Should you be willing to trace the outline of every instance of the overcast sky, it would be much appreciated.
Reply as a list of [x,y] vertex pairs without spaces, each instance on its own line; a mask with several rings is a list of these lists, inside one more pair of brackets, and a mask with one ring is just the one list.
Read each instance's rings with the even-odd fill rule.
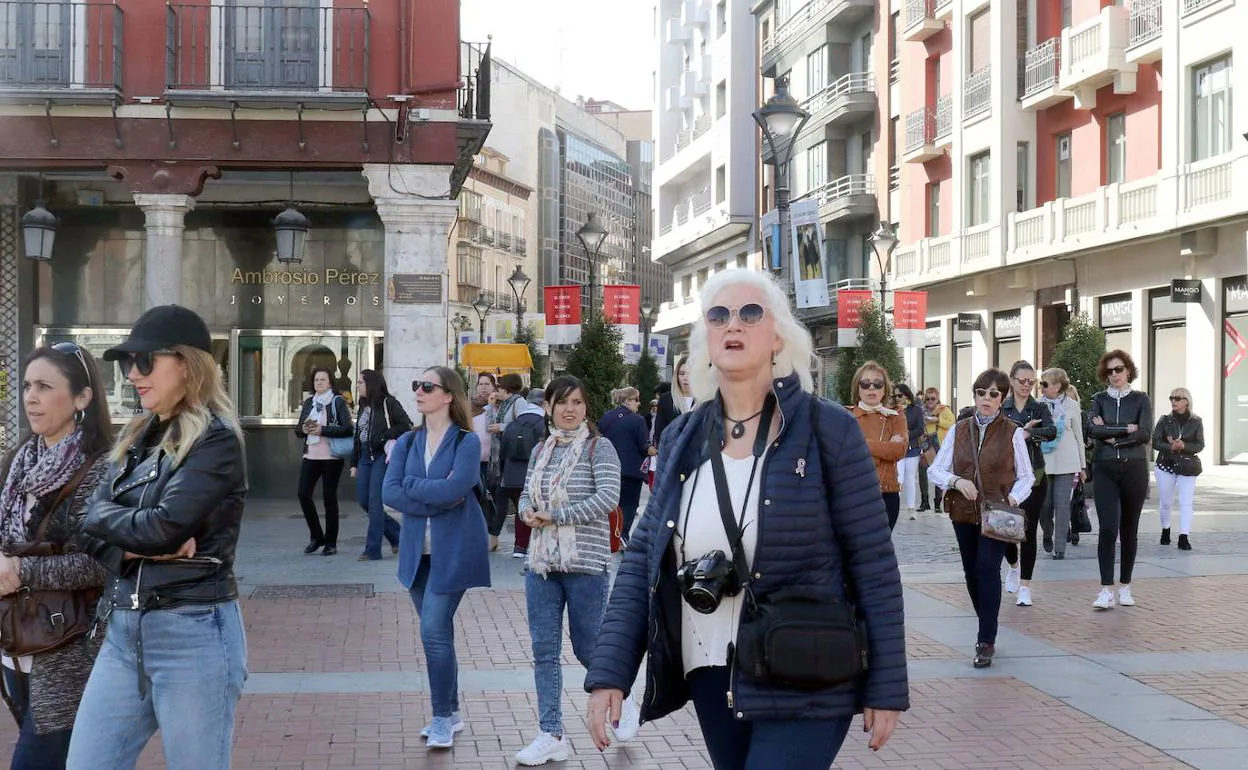
[[650,0],[461,0],[461,37],[468,42],[483,42],[492,34],[494,56],[512,63],[525,73],[573,100],[578,96],[616,102],[631,110],[649,109],[653,106],[652,75],[655,56],[652,24],[653,12]]

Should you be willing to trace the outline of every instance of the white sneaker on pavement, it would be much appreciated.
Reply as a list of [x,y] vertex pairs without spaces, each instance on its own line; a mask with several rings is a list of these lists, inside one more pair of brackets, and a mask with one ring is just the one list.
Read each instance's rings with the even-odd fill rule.
[[[453,712],[451,718],[451,727],[452,733],[457,733],[463,731],[464,727],[464,723],[460,712]],[[420,732],[421,738],[428,738],[431,725],[426,725]]]
[[562,736],[558,738],[546,732],[541,732],[533,742],[516,754],[515,758],[519,765],[526,766],[539,766],[552,761],[566,761],[570,755],[568,744]]
[[1122,606],[1134,606],[1136,603],[1132,595],[1131,589],[1129,585],[1123,585],[1119,587],[1118,596],[1118,604]]
[[634,697],[631,695],[623,700],[621,714],[618,727],[612,729],[617,742],[626,743],[635,736],[639,728],[640,715]]
[[1097,598],[1093,604],[1093,608],[1101,610],[1106,610],[1112,608],[1114,604],[1114,599],[1113,592],[1110,587],[1103,587],[1100,591]]
[[1017,593],[1017,606],[1032,606],[1032,600],[1029,587],[1021,586]]
[[1020,587],[1021,583],[1021,568],[1017,567],[1010,567],[1007,572],[1005,583],[1005,588],[1008,593],[1016,593]]

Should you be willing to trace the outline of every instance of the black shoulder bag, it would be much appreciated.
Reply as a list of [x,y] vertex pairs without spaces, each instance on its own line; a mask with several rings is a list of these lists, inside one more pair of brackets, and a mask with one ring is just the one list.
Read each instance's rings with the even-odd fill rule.
[[[868,669],[866,626],[858,619],[850,587],[846,582],[845,589],[849,601],[841,602],[829,597],[826,591],[813,587],[791,586],[763,595],[756,595],[746,586],[747,606],[737,637],[735,661],[745,675],[759,683],[802,691],[819,691],[855,681]],[[710,446],[710,451],[721,515],[733,546],[734,563],[746,578],[749,574],[740,545],[741,533],[732,516],[722,458],[716,446]],[[774,401],[770,400],[758,433],[765,448]],[[756,453],[762,451],[756,441]]]

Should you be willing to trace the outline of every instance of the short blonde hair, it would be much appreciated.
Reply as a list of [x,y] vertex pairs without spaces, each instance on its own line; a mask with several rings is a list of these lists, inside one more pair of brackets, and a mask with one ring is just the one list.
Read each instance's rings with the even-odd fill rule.
[[1192,396],[1189,390],[1184,387],[1176,387],[1171,389],[1171,395],[1177,395],[1181,396],[1187,400],[1188,412],[1189,414],[1194,413],[1194,406],[1192,400]]
[[883,395],[884,403],[893,395],[894,386],[886,369],[880,364],[872,359],[863,363],[855,373],[851,385],[851,407],[857,405],[860,400],[860,393],[859,382],[866,372],[878,371],[882,374],[885,385]]
[[1056,383],[1062,386],[1062,393],[1067,393],[1068,389],[1071,385],[1068,374],[1064,369],[1056,367],[1052,367],[1045,370],[1041,373],[1041,379],[1050,383]]
[[617,405],[624,405],[629,399],[639,398],[640,393],[638,389],[630,386],[626,386],[612,391],[611,395],[613,403]]

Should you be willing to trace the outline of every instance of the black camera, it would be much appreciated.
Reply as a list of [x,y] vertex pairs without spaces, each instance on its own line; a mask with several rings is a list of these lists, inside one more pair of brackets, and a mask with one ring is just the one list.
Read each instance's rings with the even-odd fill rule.
[[683,597],[694,610],[703,614],[711,614],[715,612],[724,596],[737,596],[742,587],[734,562],[719,549],[707,553],[698,559],[686,562],[677,570],[677,576]]

